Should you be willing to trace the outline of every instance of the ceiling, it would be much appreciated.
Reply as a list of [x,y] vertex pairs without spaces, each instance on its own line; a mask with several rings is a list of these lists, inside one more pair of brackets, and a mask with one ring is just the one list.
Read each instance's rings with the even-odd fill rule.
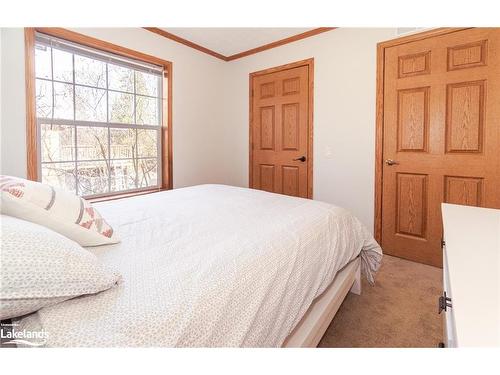
[[315,29],[313,28],[160,28],[160,29],[197,44],[224,56],[230,56],[290,37]]

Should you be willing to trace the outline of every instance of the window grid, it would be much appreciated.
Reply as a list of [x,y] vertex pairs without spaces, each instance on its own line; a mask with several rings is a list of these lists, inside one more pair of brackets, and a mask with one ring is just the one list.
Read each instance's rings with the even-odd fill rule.
[[[82,193],[85,188],[81,184],[79,173],[79,163],[104,163],[106,168],[105,175],[107,179],[107,192],[94,194],[94,190],[86,197],[95,196],[102,196],[127,192],[148,190],[152,188],[159,188],[161,184],[162,161],[161,154],[161,128],[163,113],[161,104],[163,100],[161,96],[163,92],[161,76],[157,78],[156,86],[157,96],[137,94],[137,70],[126,68],[132,71],[133,83],[133,93],[115,89],[110,89],[109,74],[109,63],[98,59],[93,59],[105,63],[106,88],[76,83],[76,71],[75,60],[76,52],[72,52],[71,64],[72,68],[72,82],[68,82],[54,79],[54,53],[55,47],[41,43],[50,50],[51,79],[40,77],[34,77],[41,81],[49,81],[52,89],[51,102],[52,106],[50,118],[37,118],[38,134],[41,134],[41,125],[64,125],[72,128],[74,141],[73,160],[42,161],[42,148],[40,144],[41,135],[39,139],[39,172],[42,177],[41,169],[45,165],[54,165],[66,163],[74,163],[73,176],[76,194]],[[116,171],[112,172],[113,161],[129,161],[136,165],[142,160],[156,161],[156,183],[145,187],[139,187],[139,170],[135,167],[134,183],[135,187],[131,189],[112,190],[112,179]],[[77,86],[92,89],[105,90],[106,104],[106,122],[76,120],[77,104],[76,90]],[[79,160],[78,134],[81,126],[86,127],[107,128],[107,159],[101,159]],[[134,123],[110,123],[111,118],[109,96],[110,92],[133,95],[133,117]],[[112,158],[111,129],[133,129],[134,136],[134,148],[132,152],[132,158]],[[57,118],[55,113],[56,101],[55,83],[72,84],[72,119]],[[157,100],[157,107],[154,114],[157,124],[137,124],[137,102],[140,97],[148,98]],[[156,130],[156,156],[139,157],[138,129]],[[143,174],[142,179],[146,178]]]
[[[47,78],[41,77],[36,77],[37,80],[64,84],[70,84],[79,87],[90,88],[92,89],[105,90],[110,92],[126,94],[132,95],[135,92],[131,91],[126,91],[114,89],[108,89],[101,87],[89,85],[78,83],[74,83],[66,81],[56,80],[52,80]],[[135,94],[135,96],[153,99],[161,99],[161,97],[157,96],[151,96],[151,95],[135,93]]]
[[[107,130],[108,140],[107,144],[108,148],[108,182],[108,192],[111,192],[111,137],[111,130],[108,126]],[[106,109],[106,117],[108,124],[110,120],[109,113],[109,66],[110,65],[106,64],[106,88],[108,89],[106,92],[106,100],[107,104]]]
[[[74,137],[75,141],[74,142],[74,153],[73,157],[75,161],[74,169],[75,173],[74,178],[75,188],[75,192],[78,196],[79,191],[78,176],[78,134],[76,124],[73,127]],[[76,55],[72,54],[72,80],[73,84],[72,88],[73,96],[73,120],[76,120],[76,86],[74,85],[75,81],[75,56]],[[53,58],[52,61],[52,79],[54,79],[53,70]],[[55,49],[51,48],[51,55],[53,56],[53,50]],[[53,94],[54,96],[54,91]],[[53,117],[54,120],[54,116]]]

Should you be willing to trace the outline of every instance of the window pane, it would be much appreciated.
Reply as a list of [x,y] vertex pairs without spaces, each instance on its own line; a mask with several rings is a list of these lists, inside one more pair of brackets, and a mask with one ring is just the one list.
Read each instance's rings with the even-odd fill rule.
[[152,75],[147,73],[136,71],[136,93],[142,95],[155,96],[155,97],[159,96],[159,92],[160,76]]
[[75,55],[75,82],[81,84],[95,87],[99,87],[106,88],[106,63],[86,57]]
[[96,127],[79,126],[77,129],[77,144],[78,160],[99,160],[108,159],[108,128]]
[[54,118],[63,119],[74,119],[73,102],[73,85],[69,84],[54,82]]
[[124,91],[128,92],[133,93],[134,89],[134,71],[126,68],[122,67],[116,65],[108,64],[108,88],[114,90]]
[[36,105],[37,117],[46,118],[52,118],[52,82],[50,81],[41,80],[37,79],[36,82]]
[[137,183],[136,179],[137,175],[137,160],[128,160],[112,160],[111,185],[111,191],[119,191],[123,190],[134,189],[137,187]]
[[134,95],[117,92],[109,91],[109,112],[110,122],[123,123],[134,123]]
[[[74,50],[68,51],[56,46],[45,46],[38,39],[35,46],[36,106],[40,152],[40,167],[43,181],[86,196],[156,186],[160,183],[161,169],[161,151],[162,95],[163,76],[148,73],[102,60],[102,51],[94,56],[91,48],[79,51],[76,45]],[[150,125],[145,130],[135,125]]]
[[40,44],[35,44],[35,69],[36,77],[41,78],[45,78],[50,79],[52,78],[51,67],[51,48]]
[[74,192],[76,191],[75,182],[75,163],[42,163],[42,182],[68,191]]
[[97,162],[78,162],[77,166],[78,182],[78,189],[79,195],[87,195],[100,194],[108,192],[109,174],[107,161]]
[[133,158],[137,157],[136,144],[136,129],[110,129],[111,137],[111,158],[116,159]]
[[75,86],[76,98],[76,120],[93,121],[106,122],[107,120],[106,105],[107,107],[106,98],[106,90],[90,88],[79,86]]
[[73,83],[73,56],[71,53],[63,51],[57,49],[53,49],[53,58],[54,80],[56,80]]
[[138,188],[150,187],[158,185],[158,180],[157,159],[139,159],[138,172]]
[[70,161],[74,160],[75,150],[74,126],[58,125],[42,124],[41,127],[41,143],[40,141],[42,162],[66,161]]
[[142,129],[138,129],[138,139],[137,143],[138,147],[138,157],[157,157],[158,134],[157,130]]
[[141,96],[136,96],[136,124],[155,125],[159,125],[158,103],[158,99]]

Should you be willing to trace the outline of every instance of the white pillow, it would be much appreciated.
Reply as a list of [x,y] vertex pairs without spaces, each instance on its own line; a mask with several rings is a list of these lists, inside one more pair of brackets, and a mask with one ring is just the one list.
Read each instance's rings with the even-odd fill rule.
[[1,213],[27,220],[47,227],[77,242],[83,246],[94,246],[115,243],[120,241],[109,224],[105,221],[96,209],[86,200],[70,192],[37,182],[10,176],[0,176],[1,206]]
[[33,312],[43,307],[55,304],[71,298],[86,294],[93,294],[110,288],[116,284],[121,278],[120,274],[99,262],[97,257],[80,246],[75,242],[43,226],[1,214],[0,252],[0,320],[12,318]]

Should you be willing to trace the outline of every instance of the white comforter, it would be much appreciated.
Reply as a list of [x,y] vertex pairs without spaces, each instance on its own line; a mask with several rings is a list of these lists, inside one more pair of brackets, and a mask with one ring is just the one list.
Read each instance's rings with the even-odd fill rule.
[[47,346],[169,346],[260,346],[273,347],[280,346],[307,310],[312,302],[332,281],[337,271],[361,253],[364,274],[370,276],[377,269],[381,259],[381,250],[364,226],[346,210],[324,203],[253,190],[219,185],[203,185],[103,203],[95,205],[123,239],[120,244],[88,248],[105,263],[122,272],[123,283],[100,294],[77,298],[49,307],[21,320],[22,326],[32,329],[41,325],[48,334]]

